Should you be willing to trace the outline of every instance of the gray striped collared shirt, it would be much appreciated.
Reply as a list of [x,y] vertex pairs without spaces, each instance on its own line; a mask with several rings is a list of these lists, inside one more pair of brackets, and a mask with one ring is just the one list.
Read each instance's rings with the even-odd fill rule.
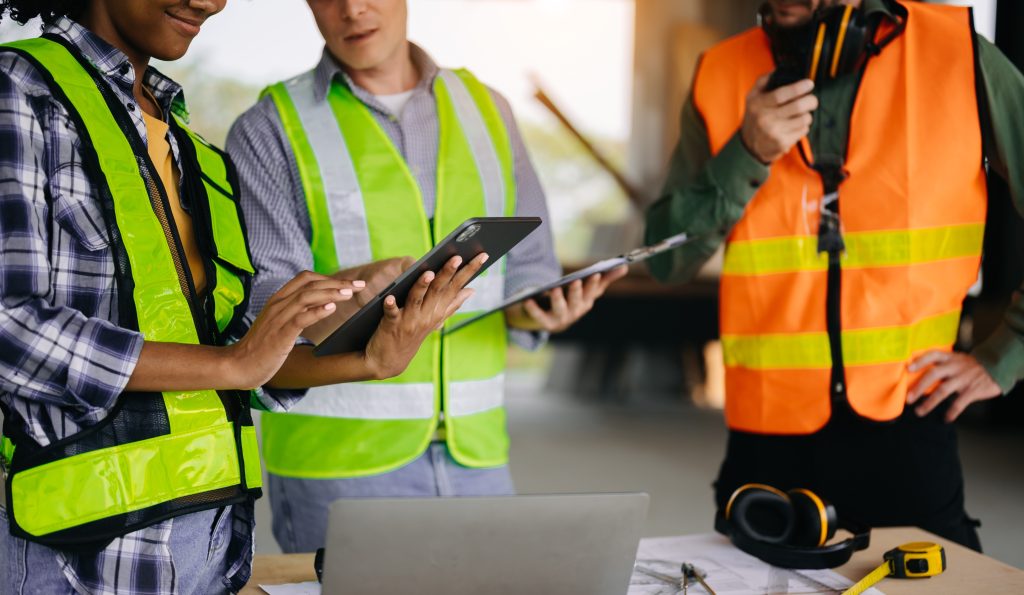
[[[250,304],[253,313],[258,312],[271,295],[298,272],[314,269],[310,247],[311,227],[297,164],[271,97],[264,97],[233,124],[227,140],[227,149],[238,169],[242,191],[242,199],[254,261],[258,271]],[[314,72],[316,95],[326,97],[329,87],[336,79],[349,87],[357,98],[364,103],[406,161],[420,188],[427,216],[432,217],[436,199],[436,172],[439,132],[433,83],[440,70],[434,61],[418,46],[410,44],[412,57],[421,77],[401,114],[394,115],[373,95],[353,82],[326,49]],[[492,90],[492,95],[510,135],[517,191],[516,216],[540,216],[546,222],[508,255],[505,294],[511,295],[527,287],[540,285],[558,277],[562,271],[554,253],[544,193],[530,160],[507,101]],[[513,331],[510,337],[521,346],[532,350],[543,342],[545,334]]]

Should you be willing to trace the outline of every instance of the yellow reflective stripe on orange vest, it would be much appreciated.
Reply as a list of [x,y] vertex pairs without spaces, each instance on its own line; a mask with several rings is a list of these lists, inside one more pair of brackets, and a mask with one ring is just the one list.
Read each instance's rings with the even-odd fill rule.
[[[910,326],[874,328],[842,331],[843,358],[845,366],[858,366],[907,361],[912,354],[930,348],[949,347],[956,339],[960,315],[958,310],[922,320]],[[723,335],[722,340],[726,366],[756,369],[820,369],[832,366],[827,332],[813,333],[758,335]]]
[[[846,248],[840,265],[845,269],[911,265],[934,261],[977,256],[981,251],[984,229],[984,223],[906,230],[860,232],[843,234]],[[723,267],[723,275],[760,275],[802,271],[826,271],[828,266],[827,255],[817,252],[817,236],[789,237],[734,241],[729,244]]]

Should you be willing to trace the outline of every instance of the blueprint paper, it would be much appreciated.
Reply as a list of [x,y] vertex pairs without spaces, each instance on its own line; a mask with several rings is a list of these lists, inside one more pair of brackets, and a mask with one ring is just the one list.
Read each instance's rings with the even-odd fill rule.
[[[852,585],[852,581],[830,570],[790,570],[773,567],[737,549],[723,536],[713,533],[679,537],[650,538],[641,540],[628,595],[676,595],[683,592],[680,585],[681,575],[680,565],[684,562],[690,562],[706,574],[705,580],[717,595],[737,595],[741,594],[770,595],[839,594]],[[706,593],[699,583],[691,582],[688,588],[688,595],[702,595]],[[864,592],[868,595],[883,595],[881,591],[873,588]]]

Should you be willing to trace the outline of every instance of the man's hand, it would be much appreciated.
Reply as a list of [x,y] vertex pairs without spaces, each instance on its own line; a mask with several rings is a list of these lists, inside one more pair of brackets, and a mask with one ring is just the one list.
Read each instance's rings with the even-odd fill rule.
[[946,422],[952,422],[973,402],[994,398],[1002,394],[1002,390],[979,362],[970,354],[932,350],[915,359],[909,366],[910,372],[916,372],[930,366],[931,367],[908,392],[907,399],[908,406],[917,403],[931,386],[938,384],[915,409],[917,416],[925,416],[943,401],[952,395],[957,394],[947,410],[945,417]]
[[291,352],[296,341],[303,329],[332,314],[336,308],[336,303],[352,299],[354,292],[353,284],[307,271],[296,276],[271,297],[247,333],[237,343],[225,348],[229,353],[231,386],[235,388],[253,388],[263,385],[275,374]]
[[506,316],[509,326],[523,330],[544,331],[555,333],[564,331],[590,311],[594,303],[612,283],[626,275],[628,268],[623,265],[603,274],[595,274],[583,280],[577,280],[570,284],[565,292],[562,287],[552,290],[549,295],[551,306],[551,310],[544,310],[532,298],[506,309]]
[[403,272],[414,265],[417,260],[410,256],[382,260],[370,263],[349,271],[341,271],[332,275],[338,279],[362,279],[365,283],[365,290],[356,295],[352,303],[357,309],[362,307],[391,283]]
[[813,81],[806,79],[769,91],[764,90],[771,74],[760,77],[746,97],[746,108],[740,132],[743,143],[750,152],[763,163],[769,164],[785,154],[803,137],[808,133],[812,120],[811,114],[818,106],[818,99],[811,93],[814,87]]
[[457,256],[450,259],[439,273],[427,272],[422,275],[407,297],[404,307],[399,308],[394,296],[386,297],[384,303],[384,317],[365,350],[366,364],[375,379],[390,378],[403,372],[429,334],[437,330],[449,316],[455,313],[474,292],[465,287],[488,259],[488,254],[481,254],[460,270],[462,258]]

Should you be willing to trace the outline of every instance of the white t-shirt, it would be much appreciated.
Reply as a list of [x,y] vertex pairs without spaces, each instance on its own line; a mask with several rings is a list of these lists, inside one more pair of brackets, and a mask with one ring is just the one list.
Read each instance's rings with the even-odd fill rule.
[[386,95],[377,95],[374,97],[392,113],[395,117],[401,117],[402,112],[414,92],[414,88],[410,90],[401,93]]

